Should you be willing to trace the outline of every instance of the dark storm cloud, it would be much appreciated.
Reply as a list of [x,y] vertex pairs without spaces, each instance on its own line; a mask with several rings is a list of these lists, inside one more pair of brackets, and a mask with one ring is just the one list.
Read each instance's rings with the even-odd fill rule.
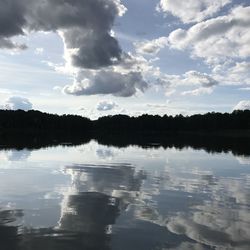
[[63,28],[65,29],[73,27],[80,27],[94,30],[102,32],[109,32],[113,24],[115,17],[120,13],[119,1],[113,0],[46,0],[42,1],[28,0],[22,0],[28,2],[29,1],[31,3],[28,8],[28,13],[27,17],[29,24],[30,28],[34,30],[56,30],[59,28]]
[[72,56],[72,64],[77,67],[89,68],[94,69],[115,64],[120,60],[122,51],[116,39],[110,35],[111,30],[116,16],[121,14],[125,10],[118,0],[45,0],[41,1],[31,0],[1,0],[0,5],[0,48],[23,48],[10,40],[13,36],[22,35],[26,32],[35,31],[52,31],[56,32],[60,31],[61,36],[63,37],[66,49],[75,49],[75,53]]
[[14,42],[10,39],[11,37],[24,34],[23,27],[25,26],[26,22],[24,15],[25,13],[25,7],[23,3],[25,3],[23,1],[11,0],[1,0],[0,3],[0,48],[9,49],[25,49],[26,47],[25,45],[21,45]]
[[14,49],[23,50],[27,48],[28,47],[24,44],[19,44],[14,42],[9,39],[5,38],[1,38],[0,36],[0,48],[7,49]]
[[72,54],[72,62],[73,66],[86,68],[93,69],[97,69],[105,66],[117,64],[120,61],[122,52],[116,39],[107,33],[94,32],[93,30],[83,30],[78,28],[74,28],[66,31],[63,35],[65,40],[65,43],[68,49],[80,48],[79,49],[76,54]]
[[23,34],[23,27],[25,26],[26,22],[25,16],[26,8],[23,0],[1,0],[0,3],[0,38],[6,38],[17,35]]

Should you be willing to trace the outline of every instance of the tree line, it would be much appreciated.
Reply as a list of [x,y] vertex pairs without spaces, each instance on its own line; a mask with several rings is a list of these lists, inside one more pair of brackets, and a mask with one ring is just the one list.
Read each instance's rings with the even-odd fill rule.
[[0,110],[0,149],[17,148],[15,149],[31,148],[29,149],[60,145],[78,145],[86,143],[93,139],[104,145],[120,147],[126,147],[130,145],[136,145],[142,147],[162,147],[166,148],[177,147],[175,148],[191,147],[199,149],[203,149],[209,152],[226,152],[231,151],[235,154],[244,155],[250,155],[250,110],[236,111],[229,113],[209,113],[202,115],[194,115],[185,117],[181,115],[173,116],[160,116],[144,115],[137,117],[131,117],[124,115],[106,116],[93,121],[84,117],[73,115],[62,115],[62,116],[44,113],[37,111],[26,111],[19,110],[15,111],[5,110]]
[[163,115],[165,116],[153,115],[149,115],[145,114],[138,117],[132,117],[124,115],[105,116],[93,121],[84,117],[76,115],[61,115],[50,114],[32,110],[28,111],[16,110],[18,111],[6,110],[0,110],[0,132],[17,130],[37,132],[61,132],[71,134],[88,134],[92,131],[99,133],[106,132],[118,133],[137,132],[141,133],[146,132],[150,133],[161,132],[196,131],[215,131],[238,130],[250,130],[250,110],[246,110],[242,111],[238,110],[231,113],[218,113],[214,112],[203,114],[199,114],[188,116],[179,115],[173,116]]

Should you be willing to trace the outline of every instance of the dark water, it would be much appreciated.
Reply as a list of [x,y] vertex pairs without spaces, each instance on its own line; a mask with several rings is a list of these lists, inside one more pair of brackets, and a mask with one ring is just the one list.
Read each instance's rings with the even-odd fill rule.
[[133,146],[121,149],[113,147],[102,146],[93,141],[85,145],[68,147],[62,146],[36,150],[0,150],[0,250],[68,250],[101,249],[130,250],[201,249],[250,249],[250,157],[244,156],[235,156],[231,153],[222,153],[210,154],[202,150],[196,150],[189,148],[182,149],[144,148]]

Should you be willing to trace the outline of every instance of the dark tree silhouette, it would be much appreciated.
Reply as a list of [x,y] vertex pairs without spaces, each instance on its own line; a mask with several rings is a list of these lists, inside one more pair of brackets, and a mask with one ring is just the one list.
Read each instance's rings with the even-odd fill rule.
[[238,154],[245,154],[250,155],[250,110],[236,111],[229,113],[208,113],[203,115],[199,114],[185,117],[181,115],[173,116],[144,115],[137,117],[131,117],[124,115],[106,116],[93,121],[84,117],[73,115],[62,115],[62,116],[44,113],[37,111],[26,111],[19,110],[15,111],[5,110],[0,110],[0,148],[9,148],[14,147],[18,149],[27,148],[37,148],[54,145],[71,143],[75,145],[89,142],[92,138],[103,144],[124,147],[129,145],[150,146],[176,147],[179,148],[190,146],[197,148],[203,148],[210,152],[233,151]]

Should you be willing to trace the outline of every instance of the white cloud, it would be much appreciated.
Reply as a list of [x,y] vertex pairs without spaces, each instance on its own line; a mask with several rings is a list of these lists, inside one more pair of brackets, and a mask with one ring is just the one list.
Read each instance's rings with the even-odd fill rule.
[[245,84],[246,85],[250,85],[250,62],[245,62],[236,62],[236,64],[232,67],[227,70],[224,75],[225,79],[229,79],[226,81],[230,81],[234,83],[235,84],[241,85]]
[[168,108],[170,103],[170,102],[168,99],[165,104],[155,103],[150,103],[146,104],[147,107],[152,108],[159,109],[157,108],[161,109],[164,108]]
[[127,74],[122,74],[118,72],[110,71],[101,71],[93,73],[89,72],[88,78],[83,75],[78,75],[79,79],[78,79],[71,85],[66,85],[63,90],[64,93],[74,95],[84,95],[107,94],[111,94],[115,96],[126,97],[131,96],[135,94],[139,91],[143,92],[147,89],[148,85],[144,80],[140,72],[131,72]]
[[250,72],[250,62],[237,62],[235,66],[232,70],[232,73],[236,73],[234,74],[240,73],[249,74]]
[[232,1],[230,0],[176,0],[161,0],[157,8],[158,11],[161,11],[169,13],[177,17],[184,23],[199,22],[205,19],[210,17],[216,13],[223,7]]
[[166,75],[168,74],[163,75],[159,78],[157,83],[166,89],[166,93],[165,94],[166,96],[170,96],[174,94],[176,91],[175,87],[176,88],[181,86],[188,87],[196,87],[196,89],[188,90],[181,93],[181,95],[196,95],[194,96],[205,94],[211,94],[213,91],[215,86],[218,85],[218,81],[213,78],[213,76],[206,73],[204,73],[196,71],[189,71],[181,75]]
[[250,63],[246,61],[236,62],[229,60],[230,61],[223,63],[225,64],[219,64],[213,68],[213,73],[214,77],[220,84],[229,85],[246,85],[246,87],[239,88],[242,90],[247,90],[249,85],[250,85]]
[[236,110],[250,110],[250,100],[243,100],[239,102],[233,109]]
[[174,89],[170,89],[172,90],[166,90],[165,92],[165,96],[169,97],[176,93],[176,90]]
[[166,37],[162,37],[149,41],[136,42],[134,45],[135,45],[137,53],[142,54],[150,54],[154,55],[158,53],[160,50],[168,45],[168,38]]
[[119,106],[114,102],[112,101],[102,101],[98,103],[96,109],[99,111],[108,111],[112,110],[117,107]]
[[196,24],[187,30],[182,29],[178,29],[170,33],[168,39],[171,48],[180,49],[178,50],[190,49],[192,56],[204,59],[207,63],[216,65],[231,58],[235,59],[238,58],[246,58],[250,56],[250,6],[246,7],[239,6],[235,8],[227,15],[214,18]]
[[5,102],[2,106],[3,109],[13,110],[17,110],[20,109],[26,111],[31,110],[33,107],[32,103],[26,98],[15,96],[13,96],[11,97],[5,101]]
[[62,87],[58,86],[54,86],[53,89],[55,91],[62,91]]
[[42,55],[44,53],[44,49],[42,48],[36,48],[34,53],[37,55]]
[[187,95],[200,96],[198,95],[210,94],[214,91],[213,90],[212,88],[198,88],[196,89],[182,92],[181,95],[185,96]]
[[184,74],[183,83],[198,85],[200,85],[205,88],[208,88],[217,85],[218,83],[215,79],[206,73],[203,73],[195,71],[189,71]]
[[202,87],[207,88],[212,87],[218,84],[218,82],[210,75],[209,74],[196,71],[188,71],[181,75],[167,75],[167,74],[160,76],[162,77],[158,79],[158,84],[162,85],[171,86],[196,86],[198,85]]

